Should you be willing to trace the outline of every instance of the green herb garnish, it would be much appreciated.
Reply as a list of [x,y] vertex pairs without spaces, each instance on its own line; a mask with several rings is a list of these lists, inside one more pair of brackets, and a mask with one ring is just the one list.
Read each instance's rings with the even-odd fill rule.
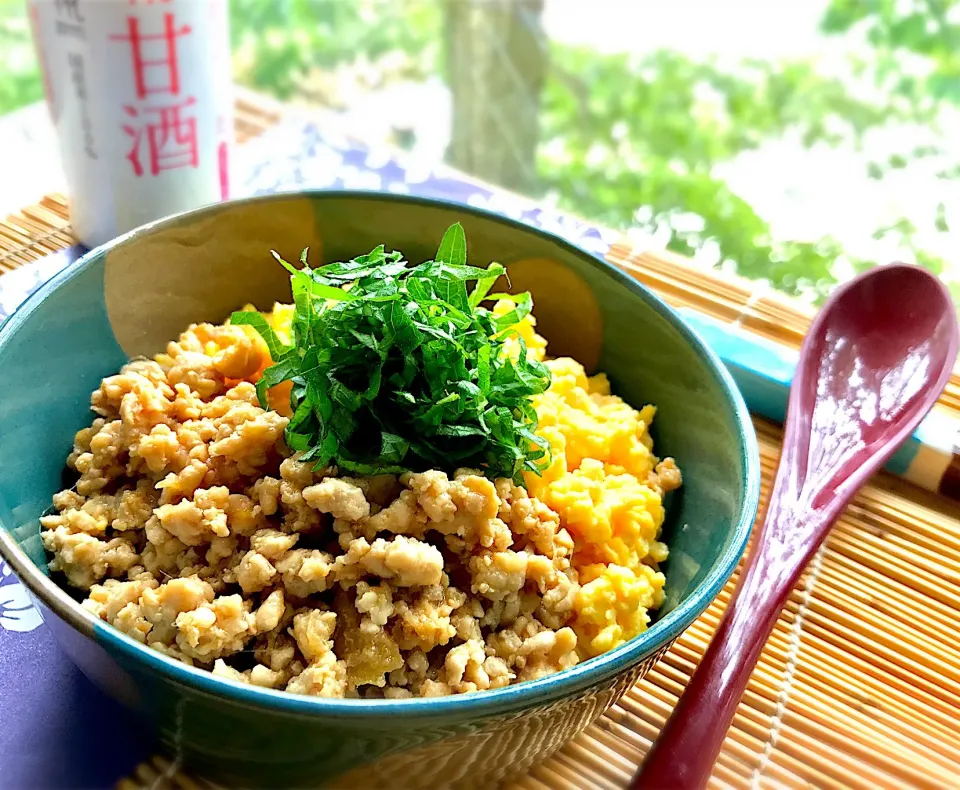
[[[300,270],[272,253],[290,273],[295,310],[292,325],[293,347],[283,345],[259,312],[235,312],[231,318],[233,324],[250,324],[263,336],[275,364],[266,370],[256,389],[265,409],[267,389],[290,379],[292,417],[285,433],[288,446],[319,467],[332,463],[354,474],[395,473],[433,468],[477,467],[491,477],[507,477],[521,483],[523,470],[540,474],[549,462],[547,441],[536,435],[537,417],[530,397],[548,389],[551,375],[542,363],[527,358],[526,347],[513,327],[532,310],[529,292],[511,297],[516,307],[501,317],[481,305],[505,269],[497,263],[481,269],[466,264],[466,239],[459,222],[447,229],[434,260],[410,266],[399,251],[386,252],[383,245],[360,257],[311,269],[304,249]],[[518,360],[506,356],[503,339],[515,333],[521,350]]]

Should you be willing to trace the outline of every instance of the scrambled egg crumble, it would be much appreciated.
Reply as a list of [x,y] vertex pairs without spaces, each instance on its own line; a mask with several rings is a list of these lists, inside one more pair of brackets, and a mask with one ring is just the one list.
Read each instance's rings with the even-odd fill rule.
[[547,361],[553,379],[550,389],[534,400],[540,423],[538,432],[551,443],[552,465],[542,477],[525,474],[526,489],[556,512],[575,541],[572,564],[579,571],[581,587],[575,606],[580,653],[586,657],[598,655],[641,633],[649,622],[648,610],[657,608],[663,601],[664,577],[656,565],[667,558],[667,546],[658,539],[664,516],[662,500],[664,486],[657,474],[648,427],[656,411],[650,405],[638,411],[610,393],[609,383],[603,373],[588,379],[581,365],[568,357]]

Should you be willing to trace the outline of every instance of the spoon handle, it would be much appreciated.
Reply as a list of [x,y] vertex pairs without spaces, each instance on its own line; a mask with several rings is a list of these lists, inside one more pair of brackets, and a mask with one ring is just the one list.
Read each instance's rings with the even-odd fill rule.
[[725,614],[704,656],[679,702],[630,786],[631,790],[698,790],[706,785],[753,669],[789,595],[846,497],[836,495],[816,508],[800,507],[799,502],[809,502],[796,464],[782,462],[763,528],[754,538],[753,548]]
[[752,671],[777,620],[780,610],[802,567],[789,577],[774,596],[770,589],[764,590],[765,576],[764,562],[752,562],[743,581],[728,606],[727,611],[702,660],[674,711],[645,760],[640,773],[631,785],[632,790],[695,790],[704,786],[709,778]]

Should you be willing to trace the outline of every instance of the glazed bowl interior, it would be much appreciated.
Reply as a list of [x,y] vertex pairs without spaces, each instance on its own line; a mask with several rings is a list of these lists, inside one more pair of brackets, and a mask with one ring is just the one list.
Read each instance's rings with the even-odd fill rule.
[[[626,274],[556,237],[489,213],[450,204],[373,193],[315,192],[225,203],[148,226],[94,251],[42,288],[0,329],[0,549],[44,606],[80,631],[94,634],[98,642],[190,685],[257,704],[294,706],[298,711],[344,709],[361,703],[303,698],[242,686],[175,663],[101,624],[47,578],[38,522],[60,484],[74,433],[89,423],[89,393],[133,355],[153,355],[192,322],[220,322],[246,301],[268,310],[275,300],[289,300],[289,278],[268,254],[272,248],[292,261],[308,246],[312,265],[353,257],[383,243],[417,261],[431,258],[446,227],[459,220],[465,227],[471,263],[498,261],[507,266],[513,289],[532,291],[539,330],[548,338],[550,354],[574,356],[590,371],[606,371],[616,392],[636,407],[655,403],[655,453],[675,457],[684,474],[684,486],[668,500],[664,537],[671,550],[666,565],[667,597],[651,628],[626,645],[559,675],[494,692],[431,701],[429,711],[463,709],[499,694],[521,708],[534,695],[549,695],[609,678],[666,646],[707,607],[732,573],[746,545],[759,497],[759,465],[754,434],[743,402],[722,366],[670,310]],[[369,706],[417,705],[416,700],[362,703]]]

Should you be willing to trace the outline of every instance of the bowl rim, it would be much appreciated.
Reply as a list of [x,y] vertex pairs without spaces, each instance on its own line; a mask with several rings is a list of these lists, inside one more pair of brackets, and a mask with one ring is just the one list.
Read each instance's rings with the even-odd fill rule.
[[731,406],[739,438],[741,462],[746,471],[742,507],[714,569],[686,599],[636,637],[603,654],[546,677],[480,693],[398,700],[366,700],[310,697],[240,683],[188,665],[159,653],[98,619],[47,576],[19,546],[6,529],[0,529],[0,554],[34,595],[70,626],[95,640],[109,655],[113,651],[162,675],[166,680],[221,700],[287,714],[328,717],[348,720],[400,713],[417,719],[444,716],[487,715],[537,706],[595,686],[666,648],[705,611],[731,576],[745,550],[759,505],[761,474],[757,439],[746,404],[724,364],[673,309],[646,287],[614,265],[557,234],[489,210],[449,200],[362,190],[332,189],[302,189],[234,199],[169,216],[141,226],[87,252],[33,292],[0,327],[0,350],[10,341],[18,326],[44,302],[47,296],[84,271],[109,250],[156,229],[179,224],[240,205],[303,197],[313,200],[367,200],[425,206],[471,215],[539,236],[578,257],[620,283],[671,324],[706,363]]

